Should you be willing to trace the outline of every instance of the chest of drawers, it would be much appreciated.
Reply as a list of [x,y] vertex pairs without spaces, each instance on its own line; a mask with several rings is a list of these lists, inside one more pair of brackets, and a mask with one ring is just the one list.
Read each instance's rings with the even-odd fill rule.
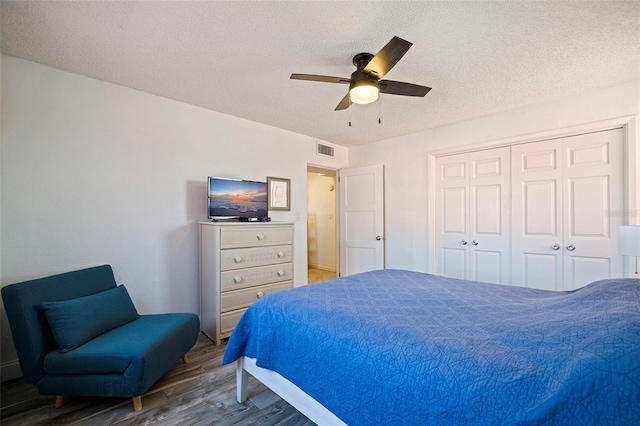
[[246,223],[226,222],[201,222],[200,227],[200,272],[201,294],[201,320],[203,332],[217,344],[230,335],[237,322],[250,304],[267,294],[292,287],[293,281],[293,222]]

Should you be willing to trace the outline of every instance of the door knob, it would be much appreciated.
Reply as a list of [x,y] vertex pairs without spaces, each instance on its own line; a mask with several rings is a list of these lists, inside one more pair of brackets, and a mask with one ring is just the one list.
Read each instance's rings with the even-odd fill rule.
[[461,239],[461,244],[463,245],[467,245],[468,241],[464,239],[462,241]]
[[572,244],[570,244],[566,246],[566,249],[570,251],[574,251],[576,247]]
[[378,241],[382,239],[381,236],[376,236],[376,240],[378,240]]
[[472,242],[473,245],[476,246],[480,243],[478,241],[474,239]]
[[557,243],[555,243],[551,245],[551,248],[554,250],[558,250],[560,249],[560,245]]

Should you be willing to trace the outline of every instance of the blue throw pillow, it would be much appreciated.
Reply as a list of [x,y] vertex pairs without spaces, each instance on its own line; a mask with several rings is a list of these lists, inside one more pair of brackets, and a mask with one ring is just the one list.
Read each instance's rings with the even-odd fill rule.
[[125,287],[123,285],[91,295],[78,298],[54,302],[46,302],[42,303],[45,315],[61,352],[65,353],[78,347],[97,336],[117,327],[121,326],[139,318],[139,316]]

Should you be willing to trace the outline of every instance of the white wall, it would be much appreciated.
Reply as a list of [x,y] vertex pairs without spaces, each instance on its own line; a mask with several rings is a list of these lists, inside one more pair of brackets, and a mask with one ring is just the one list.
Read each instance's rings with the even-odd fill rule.
[[[330,176],[321,176],[316,173],[308,173],[308,194],[307,213],[309,217],[313,216],[315,219],[315,230],[309,229],[307,233],[315,232],[315,246],[313,252],[310,244],[309,248],[309,266],[331,271],[336,271],[336,203],[335,178]],[[332,191],[329,186],[334,186]]]
[[[440,127],[404,136],[349,148],[349,166],[354,167],[381,164],[385,164],[385,205],[386,267],[407,269],[428,272],[429,262],[427,215],[428,211],[427,172],[427,152],[515,137],[636,114],[640,111],[640,81],[636,80],[621,85],[540,105],[536,105],[503,113]],[[635,196],[636,206],[629,206],[629,212],[638,212],[640,197]],[[640,153],[636,152],[636,164],[640,164]],[[629,218],[632,222],[640,218]],[[639,183],[634,190],[638,193]],[[640,140],[635,144],[640,147]]]
[[[3,302],[0,302],[0,361],[8,366],[8,371],[11,371],[10,377],[14,377],[19,374],[19,367],[17,361],[16,354],[12,342]],[[0,83],[0,206],[2,205],[2,148],[3,144],[2,131],[2,119],[3,115],[2,100],[2,86]],[[2,240],[0,237],[0,278],[2,275]],[[2,235],[2,209],[0,208],[0,235]],[[0,82],[2,79],[2,55],[0,55]],[[2,17],[2,3],[0,3],[0,20]]]
[[[291,212],[271,212],[272,220],[295,220],[295,285],[306,285],[306,198],[307,162],[338,169],[347,165],[347,148],[332,145],[336,154],[333,159],[316,155],[316,140],[306,136],[211,111],[4,55],[2,59],[2,134],[1,157],[2,184],[1,225],[1,285],[106,263],[113,265],[117,282],[126,284],[139,313],[199,312],[198,222],[206,219],[206,179],[208,175],[266,181],[267,176],[291,178]],[[14,359],[4,320],[2,334],[2,366],[9,366]],[[9,378],[3,368],[3,381]]]

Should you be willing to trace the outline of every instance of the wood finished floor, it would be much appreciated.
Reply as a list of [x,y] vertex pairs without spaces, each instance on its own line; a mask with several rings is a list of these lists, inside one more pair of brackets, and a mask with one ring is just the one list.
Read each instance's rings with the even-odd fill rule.
[[215,425],[287,425],[313,426],[314,424],[278,396],[252,377],[249,380],[248,400],[241,405],[236,401],[235,364],[222,367],[221,363],[226,344],[215,346],[208,338],[201,334],[196,345],[188,353],[189,363],[185,365],[180,361],[142,397],[143,409],[139,412],[134,411],[131,399],[115,398],[66,397],[63,407],[54,409],[54,396],[40,396],[35,388],[20,379],[3,383],[1,387],[0,422],[3,426],[22,425]]
[[308,283],[311,284],[325,281],[336,278],[336,272],[328,271],[316,268],[310,267],[308,270]]

